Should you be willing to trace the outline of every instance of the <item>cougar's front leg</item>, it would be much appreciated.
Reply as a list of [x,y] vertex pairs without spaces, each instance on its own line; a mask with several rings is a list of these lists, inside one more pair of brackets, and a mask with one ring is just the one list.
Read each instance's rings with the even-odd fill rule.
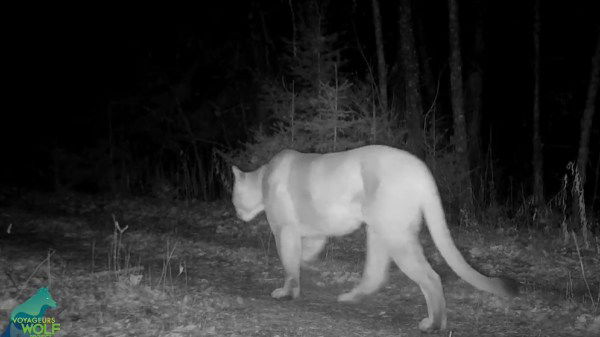
[[343,302],[358,302],[365,296],[376,292],[387,279],[390,259],[385,242],[380,234],[376,233],[370,225],[367,229],[367,251],[364,271],[360,283],[353,289],[349,292],[342,294],[338,296],[338,301]]
[[283,287],[274,290],[271,294],[272,297],[278,299],[290,297],[295,298],[299,297],[300,289],[299,277],[300,275],[300,265],[302,253],[302,243],[300,235],[298,234],[296,230],[290,227],[283,227],[274,233],[279,254],[282,263],[285,271],[285,279]]

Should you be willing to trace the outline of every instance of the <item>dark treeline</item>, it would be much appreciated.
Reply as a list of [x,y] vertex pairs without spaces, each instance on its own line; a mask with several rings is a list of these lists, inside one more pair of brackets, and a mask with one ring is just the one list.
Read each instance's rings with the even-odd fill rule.
[[428,1],[403,0],[258,1],[203,3],[199,12],[124,14],[56,20],[55,25],[31,27],[42,50],[35,61],[41,68],[60,68],[61,77],[51,84],[58,92],[59,109],[6,114],[8,159],[1,169],[3,186],[56,190],[148,194],[172,198],[209,200],[226,196],[229,164],[233,162],[249,168],[262,162],[283,147],[322,152],[340,150],[372,143],[383,143],[410,150],[427,161],[437,177],[446,200],[457,207],[532,204],[539,206],[552,203],[561,190],[569,161],[586,167],[582,181],[588,208],[598,207],[599,117],[594,115],[598,82],[598,56],[599,22],[590,2],[568,5],[534,0],[514,3],[470,0]]

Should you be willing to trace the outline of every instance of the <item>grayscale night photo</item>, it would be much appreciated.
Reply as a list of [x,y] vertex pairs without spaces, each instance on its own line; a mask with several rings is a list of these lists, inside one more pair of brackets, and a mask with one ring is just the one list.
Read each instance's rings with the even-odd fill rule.
[[5,88],[9,89],[0,122],[0,337],[107,336],[442,336],[446,337],[521,336],[600,336],[600,5],[594,1],[382,0],[220,0],[186,5],[142,3],[14,4],[5,10]]

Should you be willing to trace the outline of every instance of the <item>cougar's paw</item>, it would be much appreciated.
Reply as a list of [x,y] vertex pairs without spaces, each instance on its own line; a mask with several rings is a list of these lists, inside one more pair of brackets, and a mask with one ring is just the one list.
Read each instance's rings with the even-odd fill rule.
[[427,332],[432,332],[436,330],[436,329],[433,328],[433,324],[432,320],[428,317],[427,317],[423,319],[422,319],[418,326],[420,331]]
[[278,288],[274,290],[271,294],[272,297],[276,299],[294,299],[298,297],[299,295],[299,288],[293,288],[292,287],[291,292],[289,288],[283,287],[282,288]]
[[278,299],[291,298],[291,295],[288,288],[282,287],[283,288],[278,288],[274,290],[271,294],[271,295],[273,298]]
[[360,301],[362,299],[363,295],[360,293],[354,290],[351,291],[340,295],[339,295],[337,299],[338,302],[347,303],[356,303]]
[[429,333],[442,330],[445,330],[446,326],[446,322],[434,322],[431,318],[427,317],[423,319],[422,319],[418,326],[420,331],[424,332]]

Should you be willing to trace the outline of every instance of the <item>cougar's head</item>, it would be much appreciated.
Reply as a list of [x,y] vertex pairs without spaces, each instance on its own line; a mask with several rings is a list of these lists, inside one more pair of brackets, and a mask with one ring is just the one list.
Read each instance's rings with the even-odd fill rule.
[[234,183],[232,195],[232,201],[238,217],[245,221],[250,221],[264,209],[262,189],[262,167],[252,172],[244,172],[235,166],[232,166],[232,171],[234,175]]

